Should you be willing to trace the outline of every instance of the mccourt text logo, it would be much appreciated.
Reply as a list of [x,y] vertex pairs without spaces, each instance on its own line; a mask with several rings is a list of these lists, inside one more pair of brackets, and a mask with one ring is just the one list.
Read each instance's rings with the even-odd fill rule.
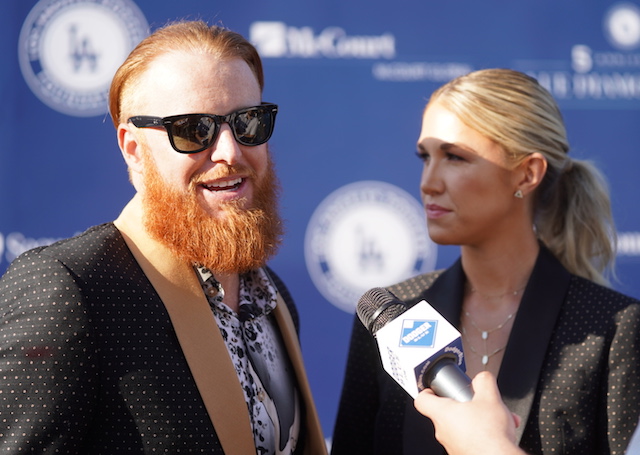
[[363,59],[394,58],[396,53],[394,34],[386,33],[379,35],[361,35],[355,36],[349,35],[342,27],[328,27],[316,34],[311,27],[294,27],[281,22],[274,21],[270,22],[260,21],[251,24],[249,33],[251,42],[255,45],[262,57],[275,58],[324,58],[335,59],[346,58]]

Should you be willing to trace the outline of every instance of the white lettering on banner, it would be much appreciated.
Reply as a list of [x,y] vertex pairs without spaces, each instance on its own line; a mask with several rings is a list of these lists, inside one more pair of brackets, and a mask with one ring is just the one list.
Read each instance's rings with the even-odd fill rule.
[[470,72],[474,69],[471,65],[463,63],[439,63],[417,62],[394,62],[392,63],[377,63],[373,66],[372,71],[374,78],[378,80],[391,81],[424,81],[445,82]]
[[108,98],[108,92],[82,93],[72,91],[60,86],[49,78],[47,74],[41,72],[37,77],[44,89],[48,91],[50,98],[57,103],[67,106],[82,105],[106,105]]
[[583,75],[575,74],[573,80],[573,93],[576,98],[607,99],[636,99],[640,98],[640,73],[591,73]]
[[593,67],[593,59],[592,52],[590,47],[585,45],[574,45],[571,52],[572,66],[573,70],[579,73],[586,73],[590,71]]
[[529,71],[526,73],[537,79],[541,85],[551,92],[554,97],[560,100],[565,99],[590,100],[635,100],[640,99],[640,72],[594,72],[582,74],[559,71],[543,71],[533,72]]
[[396,56],[395,41],[395,36],[390,33],[374,36],[351,36],[343,29],[339,27],[327,27],[316,35],[311,27],[293,27],[281,22],[253,22],[250,27],[249,33],[251,42],[255,45],[262,57],[273,58],[315,58],[346,59],[350,58],[359,59],[376,59],[381,58],[392,59]]
[[596,65],[603,67],[640,67],[640,54],[635,53],[633,54],[627,54],[612,52],[600,52],[593,55]]
[[617,253],[620,256],[640,256],[640,232],[624,232],[618,234]]
[[523,61],[515,67],[535,78],[559,101],[575,101],[574,106],[608,107],[637,109],[637,101],[640,97],[640,54],[637,50],[640,46],[640,7],[630,2],[618,2],[608,8],[603,18],[603,29],[605,37],[614,49],[602,51],[594,50],[590,45],[581,43],[572,45],[570,52],[570,70],[557,69],[565,66],[559,61],[554,64],[554,69],[545,68],[548,62]]
[[616,52],[607,51],[605,52],[594,52],[588,45],[573,45],[571,52],[572,68],[578,73],[584,74],[588,73],[594,69],[602,69],[607,68],[611,69],[632,68],[640,68],[640,53]]

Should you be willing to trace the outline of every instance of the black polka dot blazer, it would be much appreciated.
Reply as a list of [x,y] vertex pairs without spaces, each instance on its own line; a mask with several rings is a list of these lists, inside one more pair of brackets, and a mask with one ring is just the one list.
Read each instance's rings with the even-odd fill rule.
[[[531,454],[622,455],[635,428],[640,411],[640,302],[584,279],[571,275],[548,250],[542,248],[522,299],[504,356],[498,380],[503,399],[509,408],[523,418],[518,435],[520,446]],[[382,370],[374,340],[356,317],[354,325],[342,395],[333,438],[332,454],[430,455],[445,453],[435,439],[431,421],[414,410],[413,399]],[[426,274],[388,288],[400,298],[413,304],[426,299],[451,322],[459,327],[465,277],[459,261],[446,271]]]
[[[0,282],[0,453],[45,453],[118,455],[128,453],[164,454],[193,453],[222,454],[222,449],[179,344],[165,307],[138,265],[117,229],[110,223],[92,228],[78,237],[27,252],[15,260]],[[287,304],[297,327],[297,314],[287,291],[276,277],[276,284]]]

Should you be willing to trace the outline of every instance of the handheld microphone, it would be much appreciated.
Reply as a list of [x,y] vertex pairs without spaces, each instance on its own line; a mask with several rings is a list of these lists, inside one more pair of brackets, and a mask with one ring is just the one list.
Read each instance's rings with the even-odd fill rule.
[[383,366],[388,373],[415,399],[418,393],[426,388],[431,388],[436,395],[451,398],[461,402],[470,401],[473,396],[471,380],[464,372],[464,357],[460,333],[442,316],[424,300],[410,308],[389,291],[383,288],[372,288],[359,299],[356,312],[360,320],[377,341]]

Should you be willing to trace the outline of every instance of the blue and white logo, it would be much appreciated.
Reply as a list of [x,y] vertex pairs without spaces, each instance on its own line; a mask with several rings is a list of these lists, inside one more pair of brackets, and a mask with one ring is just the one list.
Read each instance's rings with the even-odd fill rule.
[[407,319],[403,321],[400,344],[401,347],[411,347],[432,348],[435,342],[435,338],[438,322],[437,320],[419,320]]
[[604,27],[605,35],[613,47],[622,50],[632,50],[640,47],[640,9],[637,5],[630,3],[618,3],[610,8],[604,18]]
[[370,288],[390,285],[411,277],[434,269],[437,255],[436,246],[428,236],[424,211],[421,204],[405,191],[392,184],[376,181],[360,181],[342,187],[327,196],[316,209],[307,227],[305,238],[305,258],[309,274],[316,287],[327,300],[337,307],[352,314],[360,297]]
[[350,35],[342,27],[330,26],[317,33],[310,27],[294,27],[278,21],[259,21],[251,24],[249,32],[249,39],[256,47],[261,56],[265,58],[316,58],[339,59],[393,59],[396,54],[396,47],[395,36],[390,33],[384,33],[380,35]]
[[109,85],[116,70],[131,51],[148,33],[148,24],[143,14],[132,0],[40,0],[29,13],[21,29],[18,52],[21,71],[30,89],[44,104],[57,111],[71,116],[86,117],[106,114]]

